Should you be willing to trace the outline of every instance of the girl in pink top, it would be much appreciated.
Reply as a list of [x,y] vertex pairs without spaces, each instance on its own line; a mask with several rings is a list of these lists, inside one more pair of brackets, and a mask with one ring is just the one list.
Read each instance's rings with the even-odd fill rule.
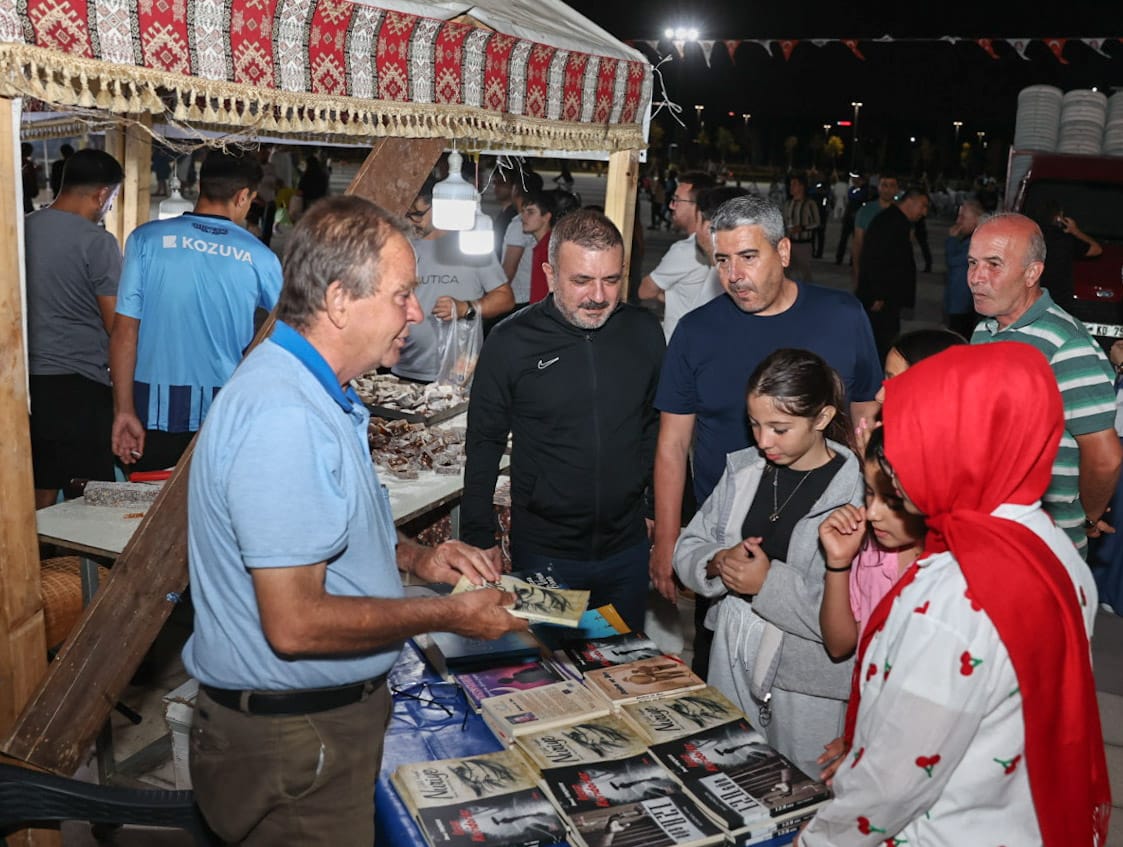
[[882,431],[879,427],[871,433],[863,467],[865,482],[865,507],[846,505],[836,510],[820,525],[819,536],[826,558],[825,587],[820,609],[820,624],[825,646],[832,658],[841,659],[850,655],[858,643],[864,623],[878,603],[923,549],[925,530],[922,518],[904,511],[901,499],[875,457],[878,446],[882,440]]

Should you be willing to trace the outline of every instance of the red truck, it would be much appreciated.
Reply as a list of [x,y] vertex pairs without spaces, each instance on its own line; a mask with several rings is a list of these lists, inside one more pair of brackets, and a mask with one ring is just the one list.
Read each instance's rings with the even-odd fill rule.
[[1079,260],[1073,263],[1074,300],[1061,306],[1084,323],[1106,350],[1115,339],[1123,338],[1123,157],[1073,155],[1011,150],[1007,172],[1006,207],[1036,218],[1048,207],[1058,208],[1078,223],[1080,229],[1102,245],[1103,254],[1093,259]]

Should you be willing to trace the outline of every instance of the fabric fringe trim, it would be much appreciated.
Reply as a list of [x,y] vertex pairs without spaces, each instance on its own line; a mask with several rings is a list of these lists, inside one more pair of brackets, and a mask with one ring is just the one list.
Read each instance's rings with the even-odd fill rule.
[[0,43],[0,97],[32,97],[60,107],[94,108],[116,114],[165,114],[181,123],[274,135],[313,136],[325,142],[353,143],[362,137],[448,138],[465,144],[498,145],[532,150],[613,151],[646,147],[639,124],[584,124],[513,115],[457,104],[416,104],[260,88],[221,80],[211,80],[69,56],[46,48],[14,43]]

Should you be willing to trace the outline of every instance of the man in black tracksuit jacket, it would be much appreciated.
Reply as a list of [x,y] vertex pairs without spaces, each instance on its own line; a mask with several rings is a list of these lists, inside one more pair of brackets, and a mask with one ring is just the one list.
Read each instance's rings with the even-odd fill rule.
[[552,232],[548,270],[552,292],[546,299],[518,312],[494,328],[483,347],[474,378],[468,415],[467,460],[461,515],[461,539],[484,550],[496,548],[496,525],[492,503],[500,459],[511,433],[512,560],[516,570],[549,571],[566,587],[591,590],[590,608],[611,602],[632,629],[642,628],[648,586],[648,550],[645,498],[651,482],[659,415],[653,405],[665,345],[659,324],[648,311],[619,302],[624,247],[615,226],[600,213],[582,210],[565,217]]

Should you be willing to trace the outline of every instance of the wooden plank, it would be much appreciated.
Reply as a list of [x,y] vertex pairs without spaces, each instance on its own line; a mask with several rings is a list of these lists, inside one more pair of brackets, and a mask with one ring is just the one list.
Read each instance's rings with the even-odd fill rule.
[[410,139],[394,137],[377,140],[345,193],[364,197],[396,215],[404,215],[444,149],[446,141],[442,139]]
[[[35,530],[34,499],[31,460],[23,324],[21,232],[17,201],[11,197],[0,205],[0,431],[6,435],[0,441],[0,489],[3,493],[3,507],[0,511],[0,697],[0,734],[10,728],[46,670],[46,648],[42,626],[38,546]],[[19,185],[18,102],[0,98],[0,173],[9,173],[10,185]]]
[[150,114],[130,116],[137,122],[127,125],[122,161],[125,177],[116,205],[121,205],[123,218],[123,232],[125,240],[135,228],[148,221],[150,204],[152,149],[152,136],[148,130],[153,122]]
[[[125,220],[125,208],[120,195],[104,218],[104,229],[116,237],[123,251],[127,234]],[[126,137],[124,129],[119,123],[105,130],[105,151],[115,158],[123,166],[125,161],[126,147]]]
[[[193,442],[110,572],[110,577],[96,595],[2,746],[12,756],[62,774],[72,773],[91,744],[170,613],[176,595],[181,594],[187,583],[187,500],[189,464]],[[370,198],[394,213],[404,214],[443,148],[442,140],[386,139],[376,145],[347,192]],[[270,333],[275,318],[272,314],[259,331],[252,347]],[[30,531],[35,525],[31,516],[23,524]],[[26,502],[32,502],[30,487]]]
[[[20,250],[22,235],[18,216],[19,202],[12,196],[0,204],[0,431],[6,435],[0,442],[0,486],[4,503],[0,513],[0,704],[0,736],[7,732],[47,671],[39,569],[38,544],[34,529],[34,494],[30,455],[27,385],[23,333],[23,271]],[[14,100],[0,97],[0,173],[8,173],[12,186],[19,186],[18,107]],[[6,843],[14,847],[54,847],[61,844],[61,836],[54,830],[24,830],[8,836]]]
[[630,266],[639,171],[638,150],[624,150],[610,154],[606,190],[605,213],[619,228],[623,237],[625,251],[623,285],[621,300],[626,300],[627,296],[628,271]]

